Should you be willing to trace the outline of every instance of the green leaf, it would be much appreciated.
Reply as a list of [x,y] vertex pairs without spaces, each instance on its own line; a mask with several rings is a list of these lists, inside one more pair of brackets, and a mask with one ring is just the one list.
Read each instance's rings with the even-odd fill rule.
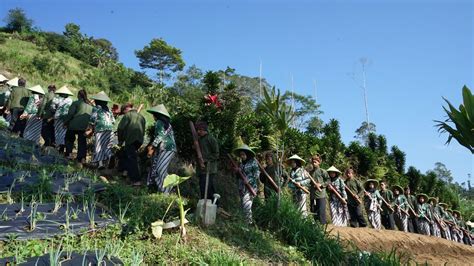
[[182,177],[175,174],[171,174],[167,176],[166,177],[164,181],[163,186],[164,188],[177,186],[178,185],[191,177],[192,176]]

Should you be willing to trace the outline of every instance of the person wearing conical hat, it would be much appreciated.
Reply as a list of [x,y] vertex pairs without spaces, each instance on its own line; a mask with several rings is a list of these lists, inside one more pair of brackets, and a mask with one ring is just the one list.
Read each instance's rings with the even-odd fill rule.
[[8,85],[5,83],[9,80],[6,77],[0,74],[0,116],[4,116],[3,115],[6,109],[5,110],[5,106],[9,97],[11,92]]
[[431,235],[430,230],[430,224],[432,223],[432,219],[431,214],[429,210],[428,199],[429,198],[426,194],[422,193],[421,193],[417,195],[418,202],[417,215],[417,224],[420,235],[421,234],[430,236]]
[[78,91],[77,97],[78,99],[72,103],[69,109],[67,114],[63,120],[63,122],[67,127],[65,138],[65,143],[66,147],[65,156],[70,157],[76,141],[76,135],[78,144],[77,147],[77,157],[74,159],[79,163],[85,163],[86,158],[87,154],[87,140],[85,134],[85,132],[88,126],[91,114],[93,109],[87,96],[87,92],[83,89]]
[[363,187],[359,180],[355,176],[355,172],[352,167],[345,170],[344,174],[346,178],[345,181],[346,188],[346,192],[353,192],[354,196],[350,193],[348,193],[348,203],[347,205],[349,213],[350,219],[349,223],[351,227],[366,227],[367,223],[362,213],[362,202],[360,199],[364,191]]
[[11,113],[10,130],[12,132],[18,134],[22,137],[26,124],[26,120],[19,119],[21,115],[22,115],[31,95],[31,91],[27,90],[25,86],[26,86],[26,79],[21,78],[13,82],[8,82],[12,87],[12,91],[10,96],[6,105],[6,110]]
[[[172,125],[170,123],[171,118],[167,110],[163,104],[160,104],[147,110],[148,112],[152,114],[155,120],[155,129],[153,138],[148,146],[148,157],[152,159],[152,165],[148,177],[147,184],[157,189],[157,191],[164,193],[169,193],[171,188],[164,188],[163,183],[165,178],[168,174],[168,167],[171,161],[174,157],[177,151]],[[133,184],[136,185],[140,185],[140,181]]]
[[374,179],[368,179],[364,185],[364,192],[365,196],[364,198],[366,211],[370,225],[375,229],[381,229],[382,224],[381,223],[381,214],[380,212],[383,200],[382,201],[382,197],[377,188],[379,182]]
[[111,100],[104,91],[102,91],[90,97],[94,100],[95,104],[92,111],[89,122],[89,127],[94,133],[95,139],[94,146],[94,150],[93,157],[91,163],[96,166],[100,169],[104,168],[108,163],[112,155],[113,140],[113,136],[112,132],[115,121],[113,114],[109,108],[108,104]]
[[[328,173],[330,178],[330,182],[328,185],[328,189],[330,193],[329,202],[330,200],[330,209],[331,217],[333,225],[346,227],[348,222],[349,217],[347,207],[347,194],[345,189],[345,185],[344,181],[340,177],[341,173],[336,167],[332,166],[326,170]],[[336,191],[339,195],[337,197]]]
[[416,197],[415,196],[411,194],[411,190],[409,186],[405,187],[405,196],[407,199],[409,207],[408,227],[408,231],[412,233],[419,233],[418,226],[417,227],[416,213],[418,206],[417,202],[418,202]]
[[448,204],[441,202],[437,205],[439,206],[441,220],[446,226],[444,231],[441,231],[442,237],[448,240],[452,240],[451,232],[451,228],[449,224],[449,216],[448,212],[447,214]]
[[394,211],[392,206],[391,205],[394,199],[393,192],[389,189],[388,188],[387,182],[382,180],[380,183],[380,193],[382,197],[384,200],[382,203],[381,220],[382,224],[386,230],[395,230]]
[[457,222],[453,215],[453,211],[452,210],[448,208],[445,213],[446,215],[445,220],[447,224],[448,224],[450,228],[451,240],[455,242],[459,242],[461,241],[459,238],[459,231]]
[[462,217],[460,211],[456,210],[454,210],[453,213],[454,217],[456,220],[459,227],[460,235],[462,242],[460,242],[470,246],[472,245],[471,233],[469,232],[468,227],[466,223]]
[[[304,187],[308,187],[310,183],[309,174],[304,167],[305,161],[296,154],[287,159],[289,163],[291,168],[289,175],[292,180],[297,183]],[[307,197],[306,193],[297,187],[292,183],[289,183],[288,186],[293,192],[293,196],[298,208],[301,212],[304,217],[308,216],[307,215],[307,210],[306,201]]]
[[393,187],[392,185],[392,190],[394,197],[393,203],[392,204],[394,208],[394,215],[393,213],[395,223],[399,231],[408,232],[408,212],[409,210],[408,205],[408,201],[404,194],[403,193],[403,189],[402,187],[398,185],[394,185]]
[[53,118],[54,114],[53,110],[51,108],[52,102],[55,96],[56,86],[52,84],[48,86],[48,91],[44,97],[40,108],[38,112],[38,116],[39,116],[43,119],[42,126],[41,135],[44,140],[44,146],[49,147],[54,147],[55,145],[54,122]]
[[439,208],[438,203],[436,198],[432,197],[431,196],[428,200],[428,202],[430,207],[430,211],[432,215],[432,219],[433,223],[432,223],[430,228],[431,230],[431,235],[435,236],[436,237],[441,238],[441,231],[444,230],[444,226],[441,221]]
[[146,120],[131,103],[127,103],[122,106],[121,111],[123,115],[117,127],[117,135],[118,145],[121,146],[121,150],[119,154],[119,171],[126,171],[128,176],[132,183],[140,182],[140,170],[138,164],[138,152],[144,141],[146,126]]
[[457,226],[458,242],[460,243],[464,243],[464,234],[463,230],[465,226],[465,223],[463,228],[463,223],[461,217],[461,213],[457,210],[453,210],[452,213],[454,219],[457,225]]
[[[198,178],[199,178],[200,196],[201,199],[212,199],[215,192],[214,180],[217,178],[218,165],[219,159],[219,142],[213,135],[209,133],[208,126],[207,122],[203,121],[198,121],[195,125],[196,132],[198,136],[199,148],[201,149],[202,157],[204,165],[197,164],[196,170]],[[207,195],[205,195],[206,191],[206,176],[208,177],[207,184]],[[209,175],[206,174],[208,171]]]
[[[238,169],[234,169],[234,171],[241,171],[246,177],[250,186],[252,187],[254,191],[258,191],[257,190],[258,179],[260,175],[260,169],[257,161],[255,157],[255,153],[248,145],[242,144],[233,151],[240,159],[240,164]],[[249,225],[253,223],[252,212],[252,208],[254,197],[250,192],[241,178],[239,178],[239,184],[238,184],[242,210],[246,221]]]
[[319,221],[322,225],[327,223],[326,210],[327,195],[326,190],[327,186],[330,181],[329,175],[326,170],[321,168],[322,159],[319,154],[316,154],[311,157],[311,163],[312,169],[310,173],[312,177],[319,186],[320,190],[319,190],[313,186],[310,186],[310,209],[314,216],[315,221]]
[[39,110],[44,98],[45,93],[41,86],[37,85],[28,89],[33,94],[29,98],[28,102],[20,118],[27,120],[25,129],[23,135],[24,139],[30,140],[39,145],[40,138],[41,136],[42,122],[41,118],[38,114]]
[[73,102],[70,96],[73,96],[73,94],[66,85],[55,91],[56,96],[53,99],[50,109],[53,114],[54,128],[54,133],[55,145],[59,152],[63,154],[65,151],[65,137],[67,128],[64,124],[64,120],[68,114],[69,109]]

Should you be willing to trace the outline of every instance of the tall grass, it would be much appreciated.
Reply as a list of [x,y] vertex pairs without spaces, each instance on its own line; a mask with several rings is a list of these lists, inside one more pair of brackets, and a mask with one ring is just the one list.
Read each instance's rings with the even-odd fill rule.
[[281,199],[280,204],[275,196],[270,198],[264,203],[257,204],[255,212],[255,219],[260,227],[262,227],[270,231],[283,241],[290,245],[294,246],[303,253],[306,258],[316,265],[400,265],[400,260],[394,251],[388,254],[373,254],[355,249],[346,249],[339,238],[329,235],[329,233],[321,224],[313,222],[311,218],[304,218],[298,210],[288,195],[284,195]]

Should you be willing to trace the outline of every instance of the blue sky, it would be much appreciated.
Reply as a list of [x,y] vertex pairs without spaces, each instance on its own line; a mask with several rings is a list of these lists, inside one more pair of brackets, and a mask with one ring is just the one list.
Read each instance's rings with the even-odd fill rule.
[[370,63],[367,69],[368,102],[371,122],[377,124],[377,133],[386,135],[389,145],[397,145],[407,153],[407,166],[413,165],[423,171],[434,168],[434,162],[443,162],[452,171],[456,181],[465,183],[469,172],[474,179],[474,156],[458,144],[444,145],[447,135],[438,135],[433,120],[444,118],[442,95],[457,105],[461,102],[461,87],[465,84],[474,88],[474,41],[474,7],[471,1],[304,1],[104,1],[0,0],[0,16],[4,16],[9,8],[22,7],[42,30],[61,32],[67,22],[76,22],[87,35],[109,39],[119,51],[121,61],[130,67],[138,69],[138,61],[134,55],[134,50],[140,49],[153,38],[162,37],[169,43],[181,49],[188,66],[195,64],[204,70],[216,70],[231,66],[243,75],[258,76],[260,59],[263,65],[263,75],[271,83],[284,90],[291,88],[291,75],[296,93],[316,95],[312,80],[316,80],[318,101],[322,107],[324,121],[335,118],[340,121],[343,140],[347,143],[353,139],[354,132],[365,118],[362,91],[351,76],[360,76],[359,58],[368,58]]

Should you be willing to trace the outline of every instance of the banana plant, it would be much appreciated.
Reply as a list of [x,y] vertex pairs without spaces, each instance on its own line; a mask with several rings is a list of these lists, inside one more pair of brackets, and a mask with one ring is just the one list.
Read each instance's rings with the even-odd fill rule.
[[463,103],[459,106],[459,110],[454,107],[448,100],[443,97],[447,104],[449,108],[443,107],[448,117],[445,121],[437,121],[436,127],[438,127],[438,131],[442,133],[447,132],[449,136],[445,144],[449,144],[453,138],[457,140],[459,144],[465,147],[474,155],[474,96],[468,87],[464,86],[462,90],[463,99]]
[[180,193],[179,184],[180,184],[190,178],[190,176],[184,177],[179,176],[175,174],[170,174],[172,175],[167,175],[163,183],[163,187],[166,188],[171,187],[175,187],[176,185],[178,196],[179,197],[175,200],[179,208],[180,216],[180,238],[184,241],[186,241],[186,230],[184,225],[185,223],[185,215],[186,213],[184,209],[185,202]]

